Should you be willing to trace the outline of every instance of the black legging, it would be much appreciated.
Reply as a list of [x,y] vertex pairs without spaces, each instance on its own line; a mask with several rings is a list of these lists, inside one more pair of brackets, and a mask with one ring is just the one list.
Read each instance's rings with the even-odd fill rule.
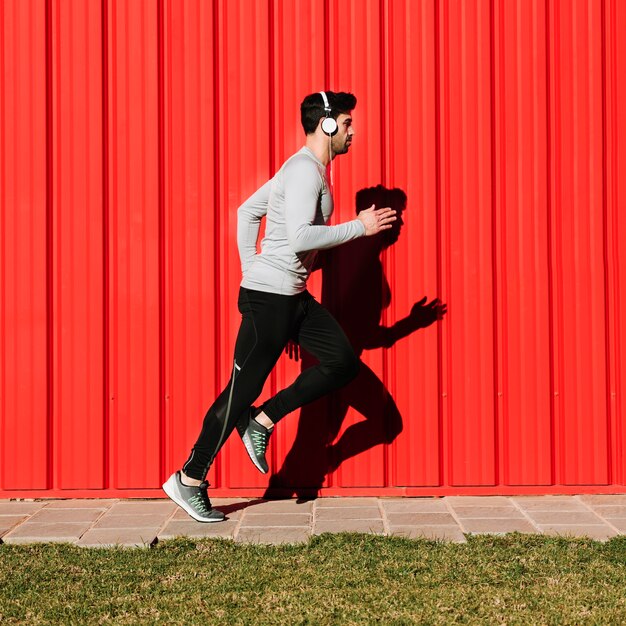
[[293,340],[319,361],[319,365],[304,370],[289,387],[281,391],[262,405],[262,410],[275,423],[291,412],[346,384],[358,374],[360,363],[341,327],[331,314],[306,291],[294,296],[288,296],[252,290],[240,287],[238,306],[242,319],[236,342],[232,373],[228,384],[206,413],[200,434],[183,469],[186,475],[197,480],[204,480],[217,453],[231,434],[239,418],[252,404],[261,393],[266,380],[289,340]]

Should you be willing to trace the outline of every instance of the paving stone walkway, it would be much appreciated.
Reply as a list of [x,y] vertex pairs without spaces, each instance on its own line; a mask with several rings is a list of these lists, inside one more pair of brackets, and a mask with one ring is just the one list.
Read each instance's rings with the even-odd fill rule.
[[27,501],[0,500],[0,543],[69,542],[81,546],[152,546],[158,541],[180,536],[193,537],[220,537],[242,542],[275,544],[305,542],[314,534],[348,531],[400,536],[412,538],[424,537],[465,543],[467,534],[518,532],[583,537],[604,540],[626,533],[626,494],[619,495],[535,496],[453,496],[437,498],[323,498],[298,504],[295,500],[269,501],[254,499],[214,499],[212,504],[226,513],[228,519],[222,523],[210,524],[196,522],[170,500],[130,500],[108,499],[43,500]]

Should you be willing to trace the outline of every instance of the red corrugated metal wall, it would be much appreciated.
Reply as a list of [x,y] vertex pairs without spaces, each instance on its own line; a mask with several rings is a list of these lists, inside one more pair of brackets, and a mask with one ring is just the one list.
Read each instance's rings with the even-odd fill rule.
[[[402,235],[382,257],[392,296],[381,322],[390,327],[424,296],[441,298],[449,307],[444,320],[398,341],[393,347],[368,350],[362,356],[378,394],[389,388],[404,425],[396,439],[353,455],[326,476],[322,495],[622,492],[626,481],[626,431],[623,395],[626,390],[626,152],[626,3],[619,0],[214,0],[4,0],[0,5],[0,152],[1,247],[0,497],[161,495],[160,483],[187,458],[209,404],[227,381],[238,320],[236,301],[240,272],[236,243],[236,208],[303,143],[298,106],[305,94],[325,88],[356,93],[355,141],[350,155],[335,161],[335,222],[352,218],[356,191],[377,184],[404,189],[409,199]],[[277,430],[271,449],[273,471],[278,471],[292,446],[302,446],[302,462],[291,463],[292,482],[306,484],[305,468],[323,453],[329,431],[344,442],[360,430],[380,431],[385,412],[353,402],[339,428],[336,397],[323,400],[300,414],[290,415]],[[252,467],[236,437],[229,441],[209,477],[217,494],[260,495],[269,481]],[[274,393],[297,375],[301,364],[283,357],[262,393]],[[310,290],[320,295],[323,277],[314,274]]]

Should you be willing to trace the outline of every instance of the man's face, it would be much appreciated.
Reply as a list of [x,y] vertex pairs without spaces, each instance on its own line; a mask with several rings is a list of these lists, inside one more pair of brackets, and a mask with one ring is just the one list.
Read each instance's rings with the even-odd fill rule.
[[347,153],[352,141],[354,130],[352,123],[352,117],[351,112],[346,114],[339,114],[337,119],[338,131],[332,136],[331,143],[332,150],[335,155],[343,154]]

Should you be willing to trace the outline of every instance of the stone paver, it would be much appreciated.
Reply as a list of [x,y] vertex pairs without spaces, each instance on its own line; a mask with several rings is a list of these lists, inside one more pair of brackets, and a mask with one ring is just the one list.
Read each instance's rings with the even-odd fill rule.
[[46,506],[46,502],[35,502],[13,501],[5,501],[0,501],[0,515],[13,515],[20,514],[31,515]]
[[604,525],[586,525],[582,526],[568,525],[540,525],[539,527],[542,533],[548,535],[578,537],[586,537],[599,540],[605,540],[617,535],[616,531]]
[[399,526],[390,526],[389,534],[392,536],[397,536],[412,539],[424,538],[429,539],[444,540],[459,543],[466,543],[467,541],[462,531],[455,525],[423,525],[419,526],[407,525],[401,525]]
[[593,513],[588,511],[583,512],[539,511],[529,511],[528,514],[535,523],[544,525],[551,524],[586,525],[591,524],[591,525],[603,523],[601,519]]
[[76,543],[81,536],[88,530],[91,524],[90,522],[61,522],[39,523],[31,523],[27,520],[14,528],[2,537],[2,542],[11,544],[38,542],[42,541],[47,542],[65,542]]
[[63,509],[67,508],[72,509],[83,509],[87,508],[98,509],[108,509],[114,504],[121,501],[118,499],[84,499],[79,500],[75,499],[69,500],[55,500],[49,501],[46,505],[46,509]]
[[377,500],[376,498],[358,497],[350,497],[338,498],[335,497],[331,498],[321,498],[315,501],[316,507],[317,509],[324,508],[330,508],[372,506],[372,503]]
[[603,504],[626,505],[626,494],[614,494],[609,495],[601,494],[583,494],[585,495],[575,496],[582,501],[588,504]]
[[456,525],[454,517],[449,513],[445,513],[388,513],[387,518],[390,525]]
[[296,500],[278,500],[276,501],[250,501],[245,509],[246,512],[255,514],[266,513],[278,514],[283,513],[295,513],[293,514],[311,513],[313,509],[313,502],[309,501],[297,504]]
[[492,533],[504,533],[516,531],[526,533],[537,533],[536,529],[530,522],[525,519],[499,518],[488,519],[482,518],[468,518],[462,520],[462,526],[465,531],[473,534]]
[[94,522],[105,513],[106,509],[81,508],[77,509],[64,508],[58,509],[49,509],[45,506],[29,518],[29,523],[81,522]]
[[446,496],[444,499],[447,503],[453,506],[457,505],[472,506],[486,506],[490,507],[495,506],[508,506],[510,503],[509,498],[504,496]]
[[344,520],[322,521],[315,522],[314,531],[315,534],[320,534],[328,532],[332,533],[345,532],[352,532],[367,533],[382,534],[384,529],[382,520],[366,519],[342,519]]
[[358,520],[381,519],[380,509],[377,507],[370,506],[368,507],[349,507],[327,508],[318,508],[316,512],[316,520],[347,520],[354,519]]
[[591,507],[594,512],[604,518],[626,518],[626,505],[592,505]]
[[134,546],[143,547],[147,547],[152,544],[157,540],[158,527],[155,526],[151,528],[129,529],[94,529],[90,530],[83,535],[77,543],[78,546],[101,547],[105,547],[117,545],[130,547]]
[[246,526],[265,527],[279,527],[302,526],[309,526],[311,522],[311,515],[306,513],[300,514],[295,513],[291,514],[256,514],[246,513],[242,520],[242,527]]
[[278,544],[306,542],[313,534],[344,532],[361,532],[415,538],[423,537],[445,541],[466,542],[466,534],[502,534],[513,531],[577,537],[589,537],[603,541],[619,534],[626,534],[626,494],[613,495],[539,496],[462,496],[399,498],[373,498],[363,497],[325,498],[299,503],[295,500],[265,500],[257,498],[212,498],[213,505],[227,514],[226,522],[211,524],[196,522],[170,500],[77,499],[22,501],[0,500],[0,543],[68,542],[83,546],[150,546],[161,540],[184,536],[197,538],[216,537],[243,542]]
[[533,495],[523,496],[525,495],[510,496],[509,499],[514,500],[522,500],[530,502],[533,501],[540,501],[553,504],[559,502],[577,502],[581,496],[563,495],[557,495],[549,494],[547,495]]
[[607,521],[611,524],[610,525],[617,529],[620,533],[621,534],[626,534],[626,519],[623,518],[615,519],[612,518]]
[[310,536],[310,528],[306,527],[276,528],[265,528],[249,527],[247,528],[241,528],[235,539],[237,542],[244,543],[283,544],[287,544],[307,542]]
[[109,514],[139,514],[144,513],[157,514],[161,514],[165,515],[173,513],[177,507],[176,503],[169,501],[120,501],[109,508]]
[[448,512],[448,508],[444,500],[437,498],[430,499],[420,498],[414,499],[394,500],[382,498],[379,500],[384,510],[388,513],[417,512]]
[[[167,516],[146,514],[128,515],[105,514],[95,522],[92,528],[97,529],[116,529],[139,528],[151,528],[166,521]],[[186,519],[189,519],[188,514]]]
[[530,497],[516,497],[512,499],[523,511],[550,511],[554,512],[583,511],[588,511],[588,507],[582,502],[570,497],[566,500],[562,499],[564,497],[551,496],[546,496],[542,498]]
[[226,521],[218,523],[201,523],[191,520],[188,515],[186,520],[172,520],[168,522],[162,531],[158,533],[159,540],[183,536],[196,538],[209,537],[217,537],[233,539],[238,523],[235,521]]
[[458,518],[522,518],[523,516],[519,509],[513,506],[495,506],[491,507],[481,506],[470,506],[454,505],[453,508],[454,512]]
[[4,515],[0,517],[0,538],[7,533],[14,527],[18,524],[22,522],[26,519],[26,515]]

